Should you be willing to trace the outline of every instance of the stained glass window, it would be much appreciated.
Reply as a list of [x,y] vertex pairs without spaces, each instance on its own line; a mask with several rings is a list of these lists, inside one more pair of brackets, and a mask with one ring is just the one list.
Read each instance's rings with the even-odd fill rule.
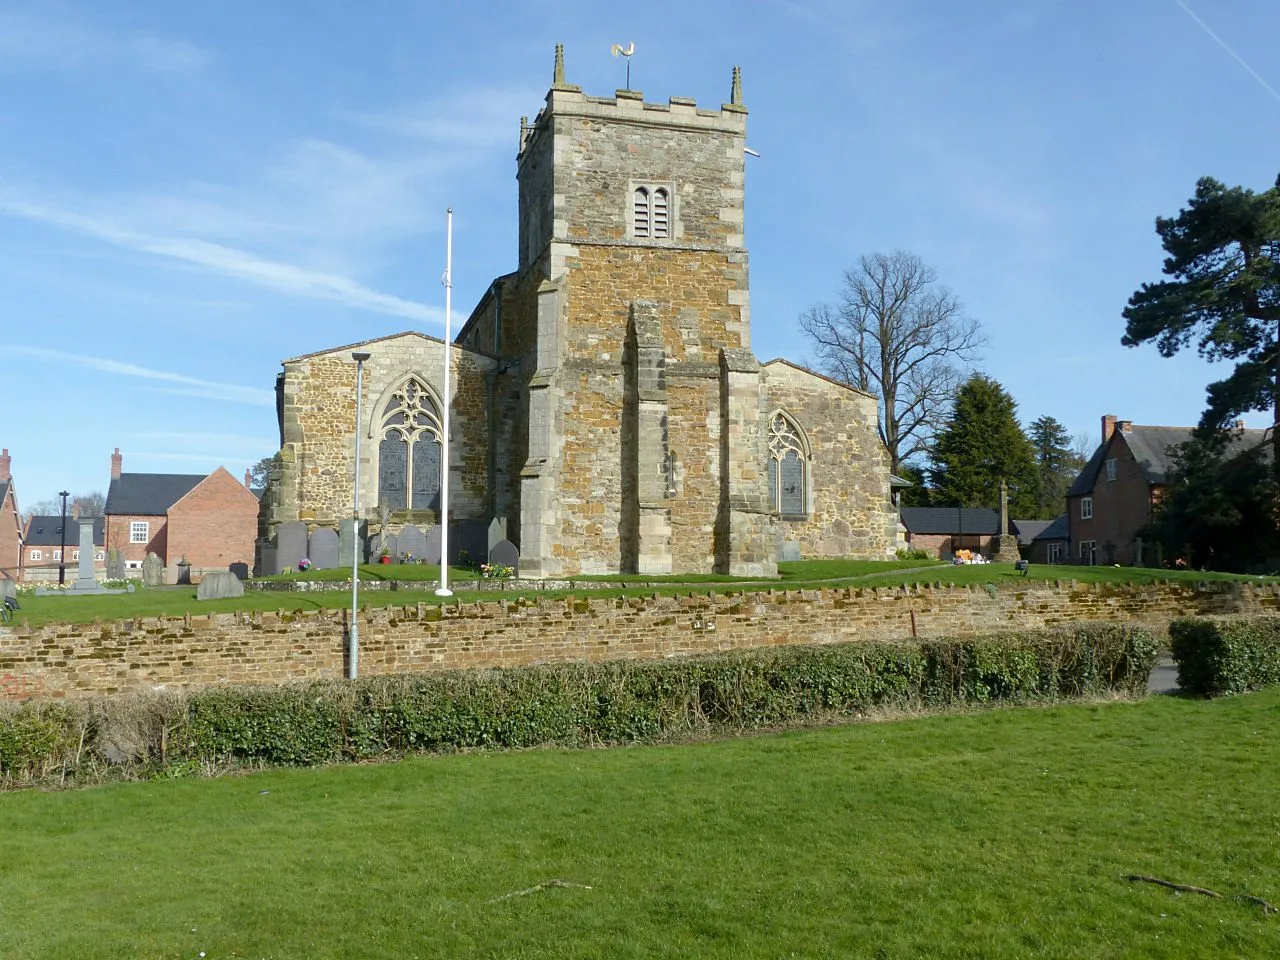
[[441,446],[441,421],[437,407],[420,381],[412,378],[393,394],[383,410],[380,423],[378,482],[379,504],[390,509],[438,510],[442,477]]
[[782,413],[776,413],[771,420],[769,432],[769,458],[767,466],[769,500],[772,509],[785,516],[803,516],[807,514],[808,459],[805,454],[805,446],[798,427]]

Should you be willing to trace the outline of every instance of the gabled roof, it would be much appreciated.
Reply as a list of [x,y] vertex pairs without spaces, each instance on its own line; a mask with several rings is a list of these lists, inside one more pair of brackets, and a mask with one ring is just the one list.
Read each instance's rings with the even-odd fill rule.
[[353,343],[327,348],[283,360],[281,364],[286,364],[314,358],[328,354],[351,351],[374,344],[409,336],[416,337],[439,344],[444,344],[444,339],[423,334],[417,331],[408,330],[397,333]]
[[1047,520],[1015,520],[1010,522],[1017,530],[1020,546],[1027,546],[1046,528],[1054,521]]
[[902,523],[911,534],[972,535],[990,536],[999,533],[999,516],[995,510],[987,508],[928,507],[903,507],[900,511]]
[[4,503],[10,491],[12,484],[12,480],[0,481],[0,506]]
[[762,363],[760,367],[765,368],[778,364],[783,364],[797,371],[827,382],[860,395],[874,398],[874,395],[851,385],[820,373],[789,360],[779,357]]
[[1064,513],[1057,517],[1031,538],[1035,541],[1058,540],[1069,540],[1068,515]]
[[[30,518],[24,540],[25,546],[55,546],[64,545],[75,548],[79,543],[79,521],[70,516],[67,517],[65,538],[62,532],[62,515],[37,515]],[[104,546],[105,517],[94,517],[94,545]]]
[[122,473],[120,477],[111,480],[106,500],[105,513],[109,515],[129,515],[160,516],[165,515],[170,507],[207,477],[204,475],[134,473]]
[[[1068,490],[1067,496],[1087,495],[1092,490],[1114,443],[1121,437],[1132,452],[1147,482],[1151,484],[1165,484],[1174,466],[1174,454],[1177,447],[1190,441],[1194,432],[1193,427],[1159,426],[1130,424],[1126,429],[1118,427],[1106,443],[1100,444],[1084,468]],[[1234,431],[1224,450],[1228,459],[1267,442],[1269,431],[1262,429],[1239,429]]]

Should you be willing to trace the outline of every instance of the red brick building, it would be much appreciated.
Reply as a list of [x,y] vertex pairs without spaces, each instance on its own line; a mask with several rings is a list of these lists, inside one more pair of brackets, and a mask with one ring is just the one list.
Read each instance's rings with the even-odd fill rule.
[[[906,531],[907,545],[912,548],[926,551],[932,556],[942,560],[951,560],[958,550],[963,549],[988,556],[994,552],[993,538],[999,533],[999,513],[991,508],[930,507],[903,507],[900,511],[901,522]],[[1017,527],[1011,521],[1010,526],[1011,533],[1017,534]]]
[[0,578],[5,577],[16,580],[21,566],[22,529],[11,472],[11,460],[8,449],[4,448],[0,453]]
[[[80,555],[79,541],[80,533],[78,518],[72,514],[67,515],[64,533],[62,516],[56,515],[33,515],[28,519],[23,535],[21,579],[26,582],[54,582],[58,581],[59,567],[63,566],[66,582],[74,582],[78,574]],[[96,517],[94,527],[95,575],[101,577],[105,572],[104,530],[105,522],[104,517]]]
[[106,502],[106,550],[119,549],[128,570],[140,570],[147,553],[156,553],[166,568],[166,582],[176,582],[179,562],[184,559],[190,564],[193,579],[209,572],[243,564],[252,570],[258,525],[258,498],[221,466],[209,475],[122,473],[122,459],[118,447],[112,457],[112,476]]
[[[1191,439],[1194,428],[1140,425],[1108,415],[1102,416],[1102,442],[1067,492],[1067,517],[1071,563],[1131,566],[1158,565],[1161,560],[1155,544],[1142,542],[1141,530],[1152,520],[1152,509],[1162,495],[1172,468],[1177,447]],[[1268,442],[1268,431],[1243,428],[1242,423],[1236,430],[1227,455]]]

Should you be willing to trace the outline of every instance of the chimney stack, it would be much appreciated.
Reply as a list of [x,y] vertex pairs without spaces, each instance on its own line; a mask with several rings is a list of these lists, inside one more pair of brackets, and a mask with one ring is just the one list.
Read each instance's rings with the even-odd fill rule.
[[1106,443],[1114,433],[1117,421],[1116,416],[1108,414],[1101,417],[1101,431],[1102,443]]
[[0,452],[0,482],[11,480],[11,458],[7,448],[3,448]]
[[251,488],[251,473],[250,469],[246,468],[244,476],[244,486],[247,488]]
[[117,447],[111,457],[111,479],[115,480],[121,478],[122,466],[122,457],[120,453],[120,449]]
[[1117,421],[1116,428],[1123,433],[1127,433],[1131,432],[1132,422],[1127,420]]

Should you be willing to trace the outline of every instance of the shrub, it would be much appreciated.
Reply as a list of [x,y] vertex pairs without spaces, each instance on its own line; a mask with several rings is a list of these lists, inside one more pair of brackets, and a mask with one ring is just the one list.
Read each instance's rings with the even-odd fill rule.
[[926,550],[918,548],[903,547],[896,550],[896,559],[904,561],[930,561],[938,559],[935,555]]
[[1280,616],[1205,618],[1185,618],[1174,621],[1169,629],[1173,655],[1178,666],[1178,683],[1184,692],[1209,696],[1242,693],[1280,682]]
[[1157,645],[1150,633],[1138,627],[1083,624],[1065,628],[964,639],[765,648],[670,660],[628,661],[367,677],[354,682],[324,681],[268,687],[220,687],[179,694],[124,696],[86,703],[0,709],[0,782],[31,782],[57,773],[93,775],[111,762],[125,772],[172,774],[227,765],[307,765],[426,752],[547,745],[584,746],[653,742],[862,716],[874,708],[919,708],[1038,700],[1144,690]]

